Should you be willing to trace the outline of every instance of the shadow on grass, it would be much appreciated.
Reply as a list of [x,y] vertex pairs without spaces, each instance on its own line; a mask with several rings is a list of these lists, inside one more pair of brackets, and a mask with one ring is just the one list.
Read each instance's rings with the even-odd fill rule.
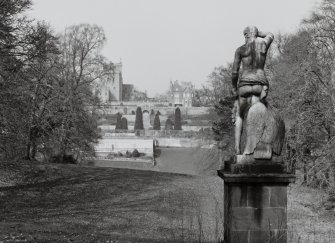
[[203,182],[203,178],[176,174],[129,170],[125,169],[97,168],[89,168],[85,172],[52,181],[0,189],[0,241],[4,241],[9,238],[37,242],[62,242],[66,241],[83,242],[105,242],[112,239],[122,242],[190,242],[194,240],[205,239],[206,231],[200,221],[207,217],[202,215],[208,209],[203,209],[203,201],[211,193],[203,191],[201,196],[198,191]]

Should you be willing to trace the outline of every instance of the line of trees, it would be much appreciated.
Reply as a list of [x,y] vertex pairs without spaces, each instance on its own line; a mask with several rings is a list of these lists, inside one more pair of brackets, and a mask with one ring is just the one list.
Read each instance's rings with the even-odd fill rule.
[[68,27],[63,33],[56,35],[47,24],[29,19],[22,14],[31,7],[31,0],[9,0],[0,2],[0,90],[0,154],[7,157],[23,156],[27,159],[34,159],[37,151],[55,155],[61,163],[67,152],[78,157],[81,153],[92,152],[92,145],[99,137],[97,127],[96,109],[99,105],[99,101],[92,91],[92,87],[96,81],[102,78],[113,75],[113,64],[107,61],[100,53],[106,39],[103,29],[99,26],[84,24]]
[[[179,107],[178,106],[175,110],[174,122],[173,123],[171,119],[167,119],[165,126],[165,130],[182,130],[181,117],[181,112]],[[151,110],[150,117],[150,124],[152,124],[153,128],[153,130],[161,130],[161,124],[160,119],[159,117],[161,113],[157,110],[156,115],[153,110]],[[143,113],[141,107],[137,107],[136,112],[135,123],[134,130],[142,130],[144,129],[143,122]],[[121,125],[121,117],[122,117],[120,113],[119,114],[118,112],[117,117],[116,129],[120,129]]]

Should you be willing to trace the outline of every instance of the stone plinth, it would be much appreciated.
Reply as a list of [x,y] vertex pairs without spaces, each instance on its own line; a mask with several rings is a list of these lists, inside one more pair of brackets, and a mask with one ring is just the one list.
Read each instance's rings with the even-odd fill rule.
[[262,243],[268,242],[287,243],[287,187],[289,183],[294,181],[294,175],[286,173],[284,168],[281,164],[262,161],[258,163],[246,164],[225,164],[225,170],[218,171],[218,175],[224,180],[224,204],[225,242],[230,243]]

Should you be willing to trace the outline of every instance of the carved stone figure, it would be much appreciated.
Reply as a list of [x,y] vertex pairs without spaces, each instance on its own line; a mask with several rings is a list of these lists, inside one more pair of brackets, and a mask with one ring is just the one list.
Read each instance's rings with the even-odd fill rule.
[[[243,153],[243,157],[239,156],[240,160],[236,161],[241,163],[246,162],[250,162],[256,159],[272,159],[274,155],[278,156],[280,155],[284,139],[285,129],[284,123],[279,116],[278,117],[265,100],[268,92],[269,86],[264,70],[267,52],[274,38],[273,34],[269,33],[263,33],[253,26],[248,26],[243,32],[245,39],[245,44],[239,47],[235,53],[235,58],[233,66],[232,80],[233,88],[232,93],[238,97],[233,108],[235,127],[235,148],[237,156],[241,154],[241,136],[243,127],[246,135],[245,147]],[[241,63],[242,67],[240,72]]]

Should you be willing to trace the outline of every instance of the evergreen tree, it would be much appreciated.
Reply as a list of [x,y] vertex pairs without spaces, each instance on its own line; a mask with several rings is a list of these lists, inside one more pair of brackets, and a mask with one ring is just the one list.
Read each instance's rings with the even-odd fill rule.
[[154,124],[155,114],[153,109],[151,109],[150,116],[150,125],[153,126],[154,126]]
[[142,130],[144,129],[143,122],[143,116],[141,107],[137,107],[136,113],[135,124],[134,130]]
[[122,129],[122,125],[121,118],[122,120],[122,116],[118,111],[117,116],[116,128],[114,129],[118,130]]
[[127,119],[124,117],[122,117],[121,122],[121,129],[124,130],[128,130],[128,126]]
[[160,118],[159,117],[158,112],[155,116],[154,121],[153,129],[156,130],[161,130]]
[[175,121],[174,130],[182,130],[181,123],[181,112],[178,106],[175,110]]

